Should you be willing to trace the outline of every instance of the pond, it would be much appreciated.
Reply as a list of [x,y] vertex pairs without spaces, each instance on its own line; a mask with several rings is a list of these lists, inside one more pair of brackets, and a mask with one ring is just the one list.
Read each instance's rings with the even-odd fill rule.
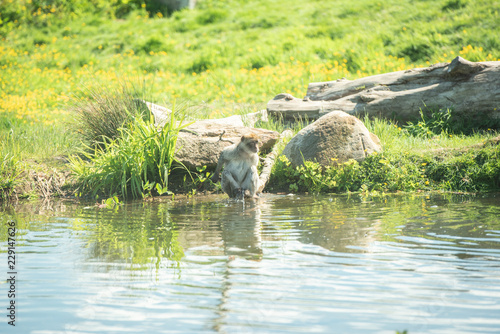
[[[500,195],[414,194],[381,196],[341,195],[307,196],[265,195],[257,202],[232,201],[223,196],[201,196],[183,200],[156,202],[131,202],[111,210],[66,201],[29,203],[3,207],[0,211],[2,239],[0,269],[7,279],[1,281],[0,307],[2,311],[1,333],[269,333],[394,333],[406,330],[411,333],[500,333]],[[16,223],[15,268],[8,268],[7,221]],[[15,298],[8,297],[9,285],[10,272],[15,272]],[[15,328],[8,324],[11,299],[15,302]]]

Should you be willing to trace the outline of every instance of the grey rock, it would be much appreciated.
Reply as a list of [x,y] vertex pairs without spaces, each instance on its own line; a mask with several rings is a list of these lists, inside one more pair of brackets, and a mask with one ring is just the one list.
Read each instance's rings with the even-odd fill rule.
[[[244,115],[234,115],[229,117],[218,119],[210,119],[197,121],[180,131],[176,147],[177,151],[175,156],[178,161],[190,169],[206,166],[210,168],[215,168],[220,154],[224,148],[234,143],[237,143],[244,134],[253,133],[257,134],[262,142],[261,151],[266,151],[270,150],[279,138],[279,133],[274,131],[267,130],[253,127],[260,121],[268,121],[267,110],[261,110],[261,111]],[[142,101],[152,113],[155,119],[155,124],[158,128],[162,128],[170,119],[172,110],[146,101]]]
[[252,128],[230,123],[227,119],[220,119],[218,120],[209,120],[197,121],[181,131],[178,138],[177,145],[176,159],[190,169],[206,166],[209,168],[215,168],[220,154],[225,147],[238,142],[243,135],[250,133],[254,133],[258,135],[262,143],[261,151],[266,151],[272,148],[279,137],[279,132],[257,128]]
[[379,140],[377,136],[369,132],[362,122],[357,118],[342,111],[337,110],[329,113],[323,116],[298,132],[296,136],[292,138],[283,151],[283,153],[288,159],[294,167],[302,165],[304,160],[309,161],[315,161],[326,167],[344,162],[353,159],[359,162],[363,161],[368,155],[382,150]]

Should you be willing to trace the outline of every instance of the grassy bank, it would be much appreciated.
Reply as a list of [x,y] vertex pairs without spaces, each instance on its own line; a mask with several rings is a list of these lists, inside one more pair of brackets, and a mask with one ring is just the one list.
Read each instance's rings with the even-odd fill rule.
[[[114,91],[123,82],[142,82],[147,89],[147,98],[153,102],[168,105],[175,100],[204,106],[187,115],[187,119],[216,118],[244,111],[256,111],[277,94],[285,91],[301,98],[305,94],[308,82],[334,80],[343,77],[350,79],[449,61],[458,55],[473,61],[498,60],[500,56],[498,1],[445,0],[441,1],[333,1],[221,1],[199,0],[197,9],[178,12],[172,15],[153,7],[146,1],[57,0],[42,2],[28,0],[8,1],[0,3],[0,68],[0,193],[4,196],[15,193],[21,196],[41,196],[42,192],[64,190],[64,185],[53,180],[70,180],[66,160],[88,143],[76,135],[72,122],[75,117],[68,108],[74,94],[84,98],[94,89]],[[430,172],[432,157],[438,157],[451,166],[460,154],[474,154],[472,160],[482,166],[484,161],[498,161],[494,154],[484,153],[477,158],[478,151],[495,149],[480,146],[496,135],[494,130],[472,135],[459,135],[460,131],[436,133],[432,136],[421,136],[416,132],[404,131],[404,126],[380,121],[372,130],[381,138],[385,154],[379,161],[388,161],[395,171],[425,166],[426,175],[449,175],[443,172]],[[435,178],[425,176],[412,183],[404,182],[397,187],[385,186],[387,179],[356,182],[358,189],[400,190],[439,189],[476,191],[494,189],[498,184],[492,183],[490,187],[479,186],[475,178],[461,177],[469,180],[467,188],[454,181],[448,185]],[[287,178],[289,184],[296,184],[297,190],[314,190],[306,183]],[[321,186],[321,191],[356,190],[353,185],[343,188]],[[277,190],[284,181],[277,173],[274,183]],[[457,163],[457,176],[466,167]],[[435,148],[423,153],[421,147]],[[395,160],[405,154],[412,158]]]
[[383,147],[383,152],[373,154],[360,164],[353,160],[334,167],[322,168],[318,163],[306,162],[302,167],[292,168],[285,157],[278,158],[278,163],[274,166],[273,179],[270,187],[283,191],[320,193],[325,192],[344,192],[348,191],[361,192],[429,191],[434,190],[469,192],[486,192],[500,190],[500,154],[498,133],[492,130],[468,135],[451,133],[445,130],[435,134],[428,125],[417,126],[425,129],[425,135],[416,135],[411,125],[402,128],[385,120],[364,118],[364,122],[368,129],[380,137]]

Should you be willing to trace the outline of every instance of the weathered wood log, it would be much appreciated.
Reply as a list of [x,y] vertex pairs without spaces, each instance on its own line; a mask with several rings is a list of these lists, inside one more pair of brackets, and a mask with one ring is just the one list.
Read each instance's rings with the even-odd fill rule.
[[264,160],[262,169],[259,177],[259,181],[258,185],[259,185],[257,193],[261,193],[265,187],[270,178],[271,172],[273,167],[275,163],[275,160],[281,148],[279,148],[285,139],[293,136],[293,132],[288,129],[281,133],[277,143],[273,147],[272,152],[268,153]]
[[[235,115],[228,117],[220,119],[214,119],[210,121],[210,122],[222,125],[226,124],[236,126],[245,127],[255,127],[258,122],[268,122],[268,117],[267,110],[264,109],[257,112],[240,115]],[[154,118],[156,127],[160,128],[164,127],[166,123],[170,121],[172,110],[167,108],[144,100],[136,99],[135,101],[139,104],[146,107],[152,114]]]
[[333,110],[341,110],[347,113],[358,116],[366,114],[379,117],[404,121],[413,120],[419,117],[420,110],[437,110],[450,108],[458,115],[466,115],[473,119],[478,118],[486,118],[500,123],[500,61],[474,63],[457,56],[451,63],[439,63],[426,68],[420,68],[377,75],[351,81],[344,78],[335,81],[327,82],[309,83],[307,94],[304,99],[295,98],[289,94],[279,94],[267,104],[268,111],[270,116],[287,119],[302,118],[316,119]]

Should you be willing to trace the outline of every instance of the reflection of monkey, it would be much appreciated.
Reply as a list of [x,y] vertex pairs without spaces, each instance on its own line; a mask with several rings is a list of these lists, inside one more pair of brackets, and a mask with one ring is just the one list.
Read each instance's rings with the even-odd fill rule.
[[242,135],[240,143],[232,145],[224,149],[219,158],[215,172],[212,178],[212,182],[218,182],[220,171],[224,165],[221,180],[221,184],[223,191],[233,198],[240,196],[255,198],[258,187],[259,178],[257,168],[259,160],[258,154],[260,142],[256,134],[250,134],[248,135]]
[[224,248],[224,254],[229,256],[229,260],[235,259],[235,257],[244,258],[248,260],[260,261],[263,257],[262,240],[262,234],[261,212],[260,207],[262,203],[255,201],[250,201],[244,204],[234,203],[224,209],[226,210],[220,212],[221,232]]

